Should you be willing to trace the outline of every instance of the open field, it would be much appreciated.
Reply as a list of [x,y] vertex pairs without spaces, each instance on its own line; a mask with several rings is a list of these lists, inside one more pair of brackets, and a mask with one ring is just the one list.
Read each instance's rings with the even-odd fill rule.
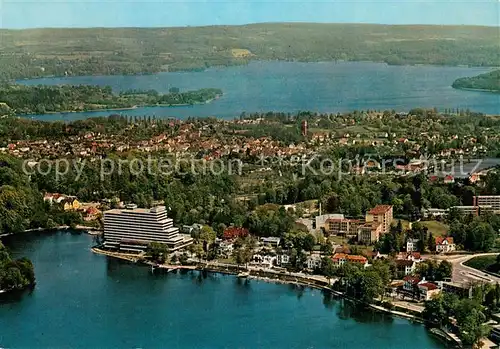
[[0,78],[17,78],[60,75],[96,75],[152,73],[165,70],[195,70],[213,66],[225,66],[245,64],[250,60],[333,61],[340,60],[385,62],[389,64],[423,64],[493,66],[498,65],[500,53],[497,27],[466,26],[382,25],[356,24],[272,23],[237,26],[222,26],[167,28],[112,28],[0,30]]
[[444,235],[448,232],[449,228],[450,227],[446,224],[441,222],[435,221],[423,221],[419,222],[424,226],[427,227],[430,232],[435,236],[440,236]]

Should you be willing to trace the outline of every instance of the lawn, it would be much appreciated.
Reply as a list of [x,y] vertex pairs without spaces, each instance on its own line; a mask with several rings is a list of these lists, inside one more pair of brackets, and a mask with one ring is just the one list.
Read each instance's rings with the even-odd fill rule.
[[[435,236],[439,236],[446,235],[449,229],[448,225],[441,222],[435,221],[420,221],[419,223],[425,227],[427,227],[430,232]],[[410,225],[409,221],[402,219],[401,218],[402,225],[404,230],[409,229],[409,225]],[[392,225],[396,226],[400,220],[401,219],[394,219]]]
[[449,226],[448,225],[441,222],[435,221],[423,221],[419,222],[424,226],[427,227],[430,232],[435,236],[441,236],[446,235],[449,230]]
[[496,273],[498,273],[498,267],[500,267],[496,264],[497,256],[495,255],[489,255],[487,256],[483,256],[475,257],[465,262],[464,264],[468,266],[479,270],[491,272]]

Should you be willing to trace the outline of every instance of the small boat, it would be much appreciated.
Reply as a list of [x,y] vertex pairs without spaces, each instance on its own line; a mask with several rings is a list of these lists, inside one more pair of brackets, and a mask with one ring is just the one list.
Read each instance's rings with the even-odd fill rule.
[[248,271],[246,272],[242,272],[237,275],[237,277],[242,278],[247,278],[250,274]]

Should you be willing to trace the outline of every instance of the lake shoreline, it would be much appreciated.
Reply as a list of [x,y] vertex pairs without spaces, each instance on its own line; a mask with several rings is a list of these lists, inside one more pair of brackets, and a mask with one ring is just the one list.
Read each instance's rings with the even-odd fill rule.
[[[142,107],[122,112],[123,115],[142,117],[147,114],[159,118],[173,118],[184,120],[190,117],[215,117],[226,120],[234,119],[244,113],[265,113],[269,111],[277,111],[294,114],[305,110],[321,113],[348,113],[354,110],[393,110],[407,112],[413,108],[430,108],[435,107],[439,110],[454,108],[467,109],[489,115],[496,115],[500,112],[496,94],[489,93],[459,91],[450,87],[453,81],[463,76],[480,74],[491,70],[487,68],[470,68],[443,66],[394,66],[383,63],[346,61],[342,62],[308,62],[259,61],[243,66],[233,66],[225,68],[209,68],[201,72],[169,72],[152,75],[126,76],[86,76],[62,78],[53,78],[19,81],[22,85],[84,85],[109,86],[118,93],[129,90],[131,86],[140,90],[154,89],[162,93],[174,86],[183,90],[202,89],[211,86],[223,91],[223,97],[211,103],[185,106],[158,106],[154,108]],[[28,118],[47,121],[68,121],[109,116],[113,111],[98,110],[91,112],[55,113],[51,114],[29,114]],[[398,82],[401,76],[405,76],[405,83]],[[384,81],[394,81],[394,84],[384,84]]]
[[482,92],[486,92],[491,93],[500,94],[500,90],[484,89],[475,88],[459,87],[455,87],[451,86],[455,89],[458,90],[469,91]]
[[[109,329],[119,332],[149,321],[160,322],[161,333],[147,325],[140,331],[131,331],[129,336],[120,343],[130,347],[154,347],[161,343],[176,343],[179,349],[196,346],[195,339],[189,339],[189,324],[193,324],[193,314],[199,314],[194,323],[205,324],[207,320],[216,316],[220,319],[220,326],[207,327],[204,333],[209,347],[218,347],[222,343],[226,343],[232,347],[244,341],[252,347],[258,343],[252,335],[234,323],[234,316],[249,315],[246,324],[265,334],[259,342],[259,346],[281,348],[294,347],[293,343],[302,342],[304,346],[331,347],[333,338],[321,335],[331,330],[346,328],[356,330],[360,328],[356,319],[366,322],[362,336],[357,337],[355,343],[365,347],[374,341],[370,338],[383,329],[388,336],[375,339],[376,347],[387,347],[393,338],[422,336],[419,341],[408,346],[413,349],[421,347],[440,349],[446,348],[444,341],[428,332],[424,327],[414,326],[414,321],[396,316],[385,316],[381,311],[364,310],[339,293],[313,285],[277,280],[274,274],[267,278],[263,275],[256,275],[256,282],[248,282],[241,278],[236,278],[236,270],[201,270],[191,273],[187,270],[178,272],[168,277],[168,269],[150,271],[150,265],[123,263],[114,258],[103,258],[89,251],[93,247],[92,239],[83,234],[63,230],[54,234],[33,234],[11,238],[6,241],[16,255],[26,255],[34,261],[38,277],[36,291],[3,296],[1,301],[15,306],[0,307],[0,316],[18,321],[45,309],[47,318],[70,323],[75,322],[94,329],[96,335],[91,338],[81,338],[79,329],[61,332],[51,327],[50,322],[35,324],[35,330],[23,329],[20,334],[7,333],[3,338],[4,344],[10,347],[28,346],[33,337],[27,334],[33,333],[41,346],[52,347],[62,340],[71,341],[78,347],[90,347],[115,348],[118,340],[107,336]],[[298,313],[297,321],[287,324],[288,333],[279,335],[280,324],[274,329],[268,327],[276,322],[276,316],[282,311]],[[307,325],[312,317],[321,319],[311,332],[300,334],[300,329]],[[335,343],[352,343],[352,338],[335,335]],[[173,322],[163,315],[175,313],[179,321]],[[116,319],[129,317],[129,321],[118,323]],[[223,329],[228,332],[214,338]],[[95,325],[100,323],[108,324],[106,328]],[[347,310],[344,315],[338,313],[343,309]],[[108,307],[106,312],[102,312],[102,306]],[[176,334],[182,332],[182,341]],[[278,338],[283,345],[276,345]],[[222,277],[222,273],[233,276]],[[81,304],[86,305],[83,313]],[[388,346],[394,349],[398,346]]]
[[135,105],[130,107],[108,108],[97,109],[81,110],[52,111],[41,113],[34,113],[16,114],[15,117],[28,117],[32,115],[47,115],[68,114],[100,112],[127,111],[134,110],[140,108],[152,108],[156,107],[165,108],[170,108],[190,106],[208,104],[213,102],[217,98],[213,98],[202,102],[190,103],[168,104],[157,104]]
[[[364,305],[376,311],[385,313],[423,324],[423,320],[413,315],[397,311],[390,310],[372,303],[368,304],[362,303],[358,300],[354,299],[339,291],[332,289],[331,286],[317,279],[311,277],[315,275],[309,275],[305,274],[301,276],[292,275],[290,272],[276,271],[271,272],[263,269],[252,270],[246,270],[248,279],[253,279],[261,281],[282,284],[300,285],[330,292],[335,295],[356,303]],[[136,255],[114,252],[103,250],[97,247],[92,247],[91,250],[94,253],[134,263],[140,263],[154,268],[163,269],[169,272],[175,270],[195,271],[206,272],[237,276],[243,270],[240,266],[233,264],[228,264],[226,268],[209,263],[193,265],[159,265],[153,262],[145,260]]]
[[[342,292],[332,289],[330,285],[322,284],[315,280],[307,277],[309,275],[304,275],[302,280],[294,276],[287,272],[277,271],[271,273],[264,270],[247,270],[248,275],[244,279],[254,280],[278,284],[301,286],[328,292],[335,296],[349,301],[353,303],[367,307],[373,311],[404,319],[424,326],[427,332],[435,336],[449,345],[458,347],[458,343],[446,333],[434,327],[426,327],[423,319],[411,314],[395,310],[391,310],[379,305],[372,303],[367,304],[351,297]],[[167,273],[173,271],[191,271],[206,272],[216,274],[229,275],[237,277],[241,271],[240,266],[236,265],[231,265],[233,269],[218,267],[209,263],[202,265],[159,265],[153,262],[138,258],[136,255],[106,251],[92,246],[91,251],[97,254],[130,262],[135,264],[140,263],[151,267],[153,273],[155,266],[159,269],[164,269]]]
[[402,63],[400,64],[383,61],[363,60],[343,60],[339,59],[335,60],[306,60],[284,59],[253,59],[243,64],[225,65],[216,65],[205,67],[196,68],[176,69],[172,70],[166,69],[148,73],[141,72],[137,73],[130,73],[122,72],[115,74],[109,74],[105,75],[101,74],[77,75],[51,75],[35,77],[26,77],[10,80],[15,83],[25,81],[58,78],[72,78],[85,76],[94,77],[127,76],[152,76],[167,73],[202,73],[212,69],[225,69],[233,67],[247,66],[253,63],[279,62],[284,63],[369,63],[384,64],[388,66],[411,67],[446,67],[469,68],[477,68],[498,69],[500,66],[490,66],[455,64],[442,64],[420,63]]

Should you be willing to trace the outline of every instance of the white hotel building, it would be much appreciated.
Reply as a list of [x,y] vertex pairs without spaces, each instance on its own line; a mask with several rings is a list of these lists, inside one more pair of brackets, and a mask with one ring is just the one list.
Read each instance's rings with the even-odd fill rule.
[[127,205],[125,209],[114,209],[104,212],[104,247],[115,249],[125,252],[141,252],[145,250],[150,242],[155,242],[162,243],[168,246],[170,251],[174,251],[190,245],[194,240],[188,235],[179,234],[179,228],[173,226],[173,220],[167,217],[167,212],[165,206],[159,206],[149,209],[137,208],[137,205]]

